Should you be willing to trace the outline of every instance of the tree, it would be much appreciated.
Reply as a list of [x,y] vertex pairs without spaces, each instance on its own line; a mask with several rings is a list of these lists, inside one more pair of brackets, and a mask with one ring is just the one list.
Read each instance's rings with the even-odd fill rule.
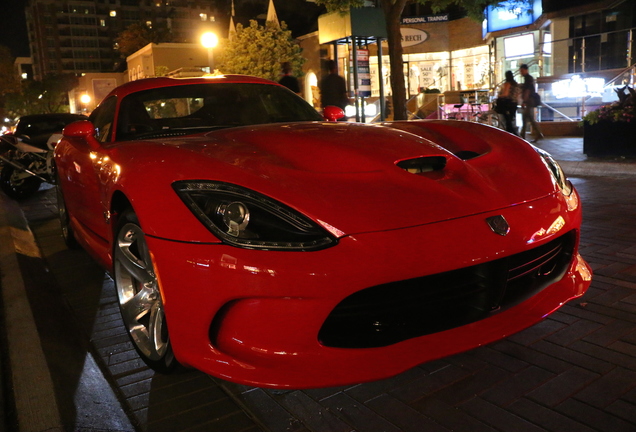
[[150,43],[163,43],[171,41],[171,34],[167,28],[162,28],[156,29],[150,27],[144,23],[134,23],[129,26],[117,36],[115,40],[117,48],[121,55],[125,58],[142,48]]
[[5,46],[0,46],[0,97],[19,90],[19,82],[14,69],[14,57],[12,56],[9,48]]
[[[390,76],[392,92],[394,116],[395,120],[407,120],[406,101],[406,90],[404,80],[400,26],[401,17],[408,0],[377,0],[385,15],[390,65]],[[509,0],[411,0],[422,4],[429,4],[435,13],[439,12],[452,5],[458,5],[465,9],[470,17],[479,21],[483,18],[483,10],[490,5],[501,4],[508,8],[512,7]],[[316,3],[325,5],[328,11],[348,11],[351,7],[363,7],[364,0],[316,0]],[[530,0],[521,0],[527,2]]]
[[65,112],[69,112],[68,99],[68,92],[78,86],[78,78],[72,74],[51,74],[44,77],[43,81],[24,80],[21,84],[19,91],[7,94],[5,101],[5,109],[10,116],[15,117],[31,114],[35,114]]
[[239,23],[236,28],[236,33],[231,40],[226,40],[219,56],[219,69],[224,73],[231,73],[253,75],[272,80],[277,81],[281,72],[281,64],[288,61],[292,66],[293,74],[297,76],[302,73],[302,65],[305,60],[301,55],[301,49],[291,36],[291,31],[287,29],[285,22],[280,23],[280,27],[275,22],[266,22],[265,26],[259,26],[256,21],[251,20],[249,27],[244,27]]

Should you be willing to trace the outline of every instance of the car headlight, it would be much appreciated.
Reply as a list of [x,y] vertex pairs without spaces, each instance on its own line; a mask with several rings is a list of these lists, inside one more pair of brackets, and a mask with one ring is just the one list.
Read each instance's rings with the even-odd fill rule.
[[541,149],[534,147],[538,154],[541,156],[542,160],[547,167],[550,172],[553,179],[555,183],[562,193],[566,196],[570,196],[573,191],[573,187],[570,181],[566,178],[565,174],[560,166],[549,153]]
[[225,243],[238,247],[254,249],[307,251],[322,249],[336,244],[337,240],[311,220],[287,206],[261,194],[232,184],[209,181],[180,181],[173,183],[173,188],[188,207],[209,230]]

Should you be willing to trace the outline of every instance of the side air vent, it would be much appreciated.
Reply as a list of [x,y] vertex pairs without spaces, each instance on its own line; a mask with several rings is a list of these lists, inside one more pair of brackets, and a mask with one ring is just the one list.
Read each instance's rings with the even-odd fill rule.
[[397,166],[410,173],[417,174],[443,170],[446,164],[446,158],[441,156],[432,156],[428,157],[421,157],[413,159],[403,160],[397,163]]

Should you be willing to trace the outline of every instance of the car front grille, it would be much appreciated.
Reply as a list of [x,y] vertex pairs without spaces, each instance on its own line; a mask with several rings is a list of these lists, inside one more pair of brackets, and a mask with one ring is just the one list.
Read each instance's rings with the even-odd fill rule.
[[451,329],[483,319],[520,303],[563,277],[571,261],[576,241],[576,231],[571,231],[545,244],[512,256],[457,270],[371,287],[352,294],[336,306],[324,323],[318,335],[320,343],[326,346],[344,348],[366,348],[386,346],[416,337]]

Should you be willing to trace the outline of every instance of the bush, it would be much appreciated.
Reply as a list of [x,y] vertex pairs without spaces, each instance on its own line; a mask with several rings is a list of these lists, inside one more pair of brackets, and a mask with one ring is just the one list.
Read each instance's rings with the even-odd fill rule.
[[602,106],[586,115],[583,119],[583,121],[592,125],[602,121],[617,122],[634,122],[636,115],[636,89],[626,86],[615,90],[620,100]]

